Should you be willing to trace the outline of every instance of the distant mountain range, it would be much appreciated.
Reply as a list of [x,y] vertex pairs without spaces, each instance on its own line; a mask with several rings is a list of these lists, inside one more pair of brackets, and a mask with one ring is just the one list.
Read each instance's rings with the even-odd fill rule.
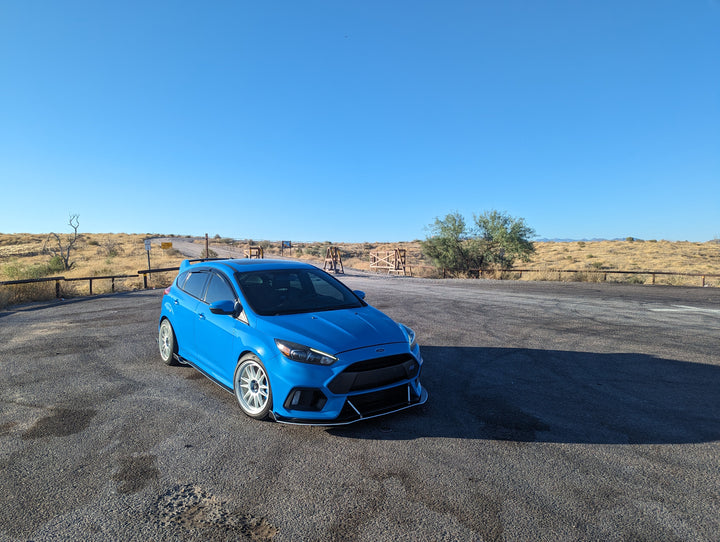
[[623,241],[627,238],[616,238],[612,239],[600,238],[590,238],[592,239],[585,238],[581,239],[559,238],[538,238],[533,241],[540,242],[576,242],[581,241],[585,242],[608,241]]

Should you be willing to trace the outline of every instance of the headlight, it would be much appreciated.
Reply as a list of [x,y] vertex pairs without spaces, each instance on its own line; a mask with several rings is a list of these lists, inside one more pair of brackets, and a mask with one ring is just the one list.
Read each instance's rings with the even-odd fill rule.
[[398,324],[405,333],[406,333],[408,340],[409,345],[411,350],[413,350],[417,345],[415,332],[410,328],[402,324]]
[[283,355],[289,359],[298,362],[322,365],[332,365],[338,358],[315,349],[306,346],[291,342],[275,339],[276,345]]

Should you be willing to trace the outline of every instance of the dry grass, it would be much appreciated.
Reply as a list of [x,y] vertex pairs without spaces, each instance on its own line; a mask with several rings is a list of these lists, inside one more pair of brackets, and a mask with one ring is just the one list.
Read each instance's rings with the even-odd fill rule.
[[[560,242],[550,242],[536,243],[536,253],[532,261],[523,267],[538,269],[574,270],[578,272],[601,277],[606,270],[639,271],[661,271],[681,273],[701,273],[720,274],[720,243],[716,242],[696,243],[692,242],[635,241]],[[692,285],[701,285],[701,279],[697,277],[665,276],[656,276],[656,284]],[[625,282],[638,282],[649,283],[653,278],[649,275],[608,275],[608,280],[621,280]],[[705,283],[714,286],[720,286],[720,278],[708,278]]]
[[[536,242],[536,253],[530,263],[518,263],[515,267],[540,270],[536,273],[524,273],[484,274],[493,278],[533,280],[616,281],[642,283],[651,283],[651,275],[605,275],[605,271],[614,270],[720,274],[720,242],[701,243],[657,241],[598,241],[594,242]],[[150,235],[122,234],[82,234],[71,259],[76,263],[71,271],[46,272],[51,256],[42,250],[47,234],[0,234],[0,280],[12,280],[59,274],[67,278],[133,274],[147,267],[147,256],[143,241]],[[438,271],[423,257],[420,241],[396,243],[338,243],[345,267],[366,270],[370,268],[370,252],[392,250],[397,247],[407,250],[407,262],[414,276],[438,276]],[[24,301],[53,298],[55,294],[54,283],[0,287],[0,307]],[[292,251],[285,250],[285,255],[322,264],[329,242],[294,243]],[[183,258],[176,250],[162,251],[154,247],[151,253],[152,268],[178,267]],[[61,282],[63,297],[89,294],[89,281]],[[701,285],[699,277],[656,276],[656,284]],[[142,276],[115,280],[115,291],[143,288]],[[251,240],[211,239],[211,248],[232,245],[246,249]],[[151,275],[149,287],[164,287],[172,280],[174,272]],[[266,258],[280,255],[280,242],[253,242],[263,246]],[[111,280],[93,280],[93,293],[105,293],[111,290]],[[707,278],[706,285],[720,286],[720,278]],[[576,272],[559,275],[551,270],[571,270]]]
[[[535,244],[536,252],[530,262],[516,262],[515,268],[540,270],[538,273],[523,273],[522,278],[516,273],[485,273],[486,278],[519,278],[526,280],[560,280],[598,282],[605,280],[638,283],[651,283],[652,275],[617,275],[604,273],[604,271],[662,271],[680,273],[699,273],[720,274],[720,242],[695,243],[691,242],[643,241],[629,241],[561,242],[544,242]],[[408,262],[415,276],[437,276],[438,272],[432,268],[432,263],[423,258],[420,241],[391,244],[366,243],[362,244],[339,244],[345,267],[369,270],[369,252],[391,250],[396,247],[406,249]],[[655,284],[701,285],[701,277],[665,276],[657,275]],[[720,278],[706,278],[706,285],[720,286]],[[550,270],[568,270],[576,272],[559,274]],[[322,249],[322,258],[327,245],[319,244]],[[301,257],[306,257],[306,249]]]
[[[147,254],[144,248],[145,235],[131,234],[82,234],[71,257],[75,264],[71,270],[56,270],[49,275],[69,278],[107,276],[112,275],[135,275],[138,270],[147,268]],[[52,256],[42,250],[48,235],[20,234],[0,234],[0,281],[34,278],[38,269],[47,266]],[[55,294],[55,282],[48,283],[0,287],[0,307],[19,302],[53,298]],[[181,255],[170,256],[164,251],[152,249],[152,267],[177,267],[183,259]],[[89,294],[89,281],[61,282],[61,296],[70,297]],[[144,287],[142,276],[115,280],[115,291],[127,291]],[[174,273],[152,274],[149,283],[150,287],[164,287],[172,280]],[[109,293],[112,288],[111,279],[93,280],[93,294]]]

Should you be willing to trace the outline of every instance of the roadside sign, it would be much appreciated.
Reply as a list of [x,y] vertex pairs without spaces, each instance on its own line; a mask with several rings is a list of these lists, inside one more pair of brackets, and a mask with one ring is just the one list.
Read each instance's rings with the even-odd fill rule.
[[173,245],[172,246],[172,242],[162,242],[161,244],[161,248],[164,250],[171,249]]
[[151,249],[151,241],[149,240],[145,240],[145,249],[146,251],[150,251]]

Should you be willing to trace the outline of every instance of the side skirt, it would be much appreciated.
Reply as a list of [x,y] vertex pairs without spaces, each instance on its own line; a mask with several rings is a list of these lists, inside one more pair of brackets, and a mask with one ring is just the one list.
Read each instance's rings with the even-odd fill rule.
[[230,393],[234,393],[233,389],[229,387],[217,380],[212,376],[199,367],[193,362],[174,353],[175,358],[181,363],[188,365],[192,367],[224,390]]

